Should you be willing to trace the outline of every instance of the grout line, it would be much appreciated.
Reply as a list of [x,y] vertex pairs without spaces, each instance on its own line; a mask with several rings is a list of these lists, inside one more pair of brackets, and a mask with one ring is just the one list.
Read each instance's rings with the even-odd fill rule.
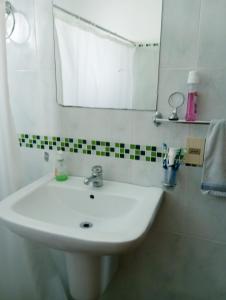
[[198,69],[199,65],[199,59],[200,49],[201,33],[201,28],[202,14],[203,4],[203,0],[200,0],[200,7],[199,18],[198,31],[197,46],[197,54],[196,65],[196,69]]
[[215,240],[203,237],[201,235],[191,234],[187,234],[182,232],[170,231],[165,230],[153,229],[153,232],[165,233],[180,236],[189,239],[189,238],[192,239],[200,240],[212,243],[217,244],[224,246],[226,246],[226,241],[220,240]]

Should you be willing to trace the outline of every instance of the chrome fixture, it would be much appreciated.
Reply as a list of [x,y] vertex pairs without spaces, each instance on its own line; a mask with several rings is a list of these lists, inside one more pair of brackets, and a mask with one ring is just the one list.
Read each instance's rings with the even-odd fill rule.
[[30,27],[30,25],[27,18],[25,14],[19,11],[17,11],[15,7],[8,1],[6,1],[5,4],[5,16],[6,32],[5,36],[6,40],[11,41],[17,44],[23,44],[28,41],[31,32]]
[[167,119],[162,118],[162,114],[161,113],[157,111],[154,116],[153,119],[153,121],[156,126],[160,126],[162,123],[173,124],[187,124],[204,125],[209,125],[210,123],[210,121],[198,121],[200,120],[194,121],[189,121],[178,119],[180,120],[174,121]]
[[172,121],[177,121],[179,120],[178,113],[178,109],[183,106],[183,105],[185,101],[185,97],[183,93],[179,92],[174,92],[176,93],[171,94],[168,100],[169,105],[173,108],[173,110],[170,116],[169,115],[169,120]]
[[92,167],[92,176],[88,177],[84,179],[84,184],[89,185],[92,181],[93,187],[102,187],[103,185],[103,171],[101,166],[96,166]]
[[12,25],[9,31],[6,35],[5,38],[8,39],[11,37],[14,31],[15,27],[15,22],[16,24],[15,17],[15,10],[12,4],[8,1],[5,2],[5,7],[6,23],[7,21],[11,16],[12,18]]
[[44,152],[44,160],[45,162],[49,162],[49,153],[48,152]]

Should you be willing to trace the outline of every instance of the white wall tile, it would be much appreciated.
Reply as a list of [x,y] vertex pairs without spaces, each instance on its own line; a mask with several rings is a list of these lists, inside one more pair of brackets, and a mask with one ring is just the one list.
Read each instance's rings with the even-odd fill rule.
[[60,108],[57,103],[56,98],[55,79],[55,75],[54,77],[55,71],[51,69],[46,69],[40,69],[40,72],[37,73],[38,77],[38,82],[37,80],[38,86],[40,107],[39,114],[40,119],[37,122],[37,128],[36,132],[39,132],[40,135],[55,135],[59,133],[61,126],[60,119],[61,121],[60,112]]
[[27,131],[31,132],[35,131],[40,124],[41,115],[40,114],[41,110],[40,95],[38,79],[38,73],[31,71],[17,71],[15,72],[10,70],[9,75],[9,81],[10,97],[15,120],[16,126],[18,132],[27,132]]
[[149,163],[141,161],[133,161],[131,165],[132,167],[131,179],[131,183],[136,184],[134,185],[148,186],[146,187],[154,186],[161,187],[162,185],[162,178],[163,180],[161,164],[157,163],[153,163],[149,162]]
[[120,182],[133,183],[132,178],[132,166],[131,161],[123,159],[116,159],[112,158],[107,160],[109,160],[108,166],[107,164],[106,169],[104,175],[105,176],[107,176],[107,179],[110,180],[115,180]]
[[102,109],[73,108],[60,107],[61,126],[62,134],[66,135],[81,137],[88,139],[96,138],[97,139],[104,140],[108,139],[110,135],[111,121],[111,115],[106,110]]
[[224,279],[226,259],[226,250],[225,245],[210,243],[208,241],[188,238],[178,235],[156,232],[151,231],[141,247],[134,253],[128,254],[124,256],[121,266],[112,283],[101,298],[101,300],[133,300],[142,299],[147,300],[151,299],[168,300],[189,300],[193,299],[202,300],[212,299],[225,300],[225,283]]
[[134,112],[130,112],[130,117],[132,121],[132,143],[137,144],[150,144],[154,145],[154,141],[151,128],[153,125],[153,117],[154,113],[153,112],[133,111]]
[[40,70],[45,69],[51,69],[55,70],[54,47],[53,28],[53,24],[52,13],[53,15],[52,6],[52,1],[46,0],[35,0],[35,19],[36,31],[36,35],[38,54],[38,62]]
[[44,151],[37,150],[33,149],[32,151],[29,149],[25,148],[21,148],[22,160],[23,164],[25,168],[25,171],[28,176],[27,177],[27,184],[39,179],[41,175],[42,176],[51,172],[53,172],[54,168],[55,160],[55,155],[53,151],[47,151],[49,154],[49,162],[44,161]]
[[202,0],[201,20],[200,33],[199,58],[199,67],[204,68],[214,68],[212,69],[221,68],[226,68],[226,59],[225,61],[226,45],[225,31],[226,23],[225,13],[226,9],[226,4],[225,0],[219,0],[215,1],[209,0]]
[[113,141],[115,141],[127,143],[131,143],[132,135],[132,124],[131,111],[127,111],[125,110],[123,111],[113,110],[109,112],[110,134],[109,138]]
[[201,69],[200,72],[201,80],[200,89],[199,87],[200,92],[200,96],[198,100],[198,108],[200,119],[206,120],[226,118],[226,69]]
[[164,0],[163,19],[162,36],[161,59],[161,67],[186,68],[194,68],[197,62],[198,46],[199,23],[200,11],[200,6],[201,0]]

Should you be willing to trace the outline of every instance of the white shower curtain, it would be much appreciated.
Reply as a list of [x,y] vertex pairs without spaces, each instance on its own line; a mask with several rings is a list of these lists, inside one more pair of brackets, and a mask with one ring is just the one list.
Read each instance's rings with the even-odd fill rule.
[[[64,282],[61,278],[57,269],[56,256],[52,255],[51,251],[41,246],[18,237],[9,231],[0,223],[0,300],[63,300],[67,299],[65,293]],[[7,77],[6,50],[5,39],[5,20],[4,13],[5,9],[3,0],[0,0],[0,200],[4,201],[4,197],[15,191],[23,185],[24,174],[20,162],[20,151],[17,140],[16,133],[10,107]]]
[[76,20],[77,19],[55,8],[54,12],[55,18],[55,36],[57,48],[58,68],[58,85],[61,80],[61,90],[58,89],[58,95],[63,105],[70,106],[79,106],[103,108],[115,108],[132,109],[133,87],[133,59],[135,52],[135,47],[125,42],[122,42],[101,31]]

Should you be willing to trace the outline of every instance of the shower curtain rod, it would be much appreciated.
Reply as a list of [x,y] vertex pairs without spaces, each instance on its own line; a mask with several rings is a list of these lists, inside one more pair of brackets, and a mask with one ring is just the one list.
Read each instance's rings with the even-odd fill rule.
[[85,23],[95,27],[96,28],[105,32],[113,36],[126,42],[131,44],[136,47],[137,45],[137,43],[126,38],[120,35],[102,27],[101,26],[94,23],[93,22],[86,19],[68,11],[56,5],[54,5],[52,6],[68,14]]

